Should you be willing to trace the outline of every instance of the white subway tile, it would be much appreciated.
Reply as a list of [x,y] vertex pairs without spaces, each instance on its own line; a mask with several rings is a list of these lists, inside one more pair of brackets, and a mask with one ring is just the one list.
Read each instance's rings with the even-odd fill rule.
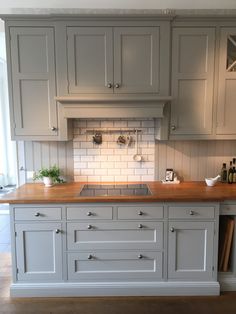
[[102,120],[101,123],[101,127],[104,128],[109,128],[112,127],[110,128],[114,127],[114,121],[112,120]]
[[88,162],[87,165],[88,163],[88,168],[93,169],[100,168],[100,162]]
[[73,138],[74,143],[75,142],[79,141],[77,142],[79,142],[88,140],[87,139],[87,137],[88,136],[79,134],[77,135]]
[[73,149],[77,149],[81,148],[80,145],[82,143],[78,142],[73,142]]
[[109,169],[114,168],[114,162],[101,162],[101,168],[104,168]]
[[131,155],[122,155],[121,157],[121,161],[132,161],[133,160],[133,156]]
[[154,120],[153,119],[151,120],[145,120],[147,121],[143,120],[141,123],[141,126],[147,128],[153,128],[154,126]]
[[102,162],[107,161],[108,157],[109,156],[103,155],[98,155],[93,157],[94,159],[94,161],[98,161],[98,162],[102,161],[104,161]]
[[81,142],[80,144],[80,148],[94,148],[94,144],[91,142]]
[[151,169],[149,168],[154,168],[154,162],[148,162],[150,161],[142,163],[142,168]]
[[87,149],[87,155],[100,155],[100,149],[94,148],[92,149]]
[[114,127],[118,127],[117,128],[121,127],[122,129],[122,127],[125,128],[128,126],[128,122],[123,120],[118,121],[120,120],[116,121],[114,121]]
[[122,175],[124,176],[121,175],[119,176],[115,176],[115,182],[127,182],[128,180],[128,176]]
[[108,148],[116,149],[117,148],[117,144],[116,141],[114,142],[108,142],[107,145]]
[[130,175],[134,175],[135,169],[131,169],[125,168],[126,169],[121,169],[121,175],[126,175],[126,176]]
[[99,182],[101,178],[100,176],[88,176],[87,178],[88,182]]
[[94,175],[94,170],[92,169],[80,169],[80,174],[86,176],[90,175]]
[[127,153],[127,149],[121,148],[117,149],[114,149],[114,154],[121,155],[126,155]]
[[154,175],[155,174],[155,170],[153,169],[147,169],[148,171],[149,176],[150,175]]
[[77,155],[86,155],[86,149],[74,149],[74,153],[75,157]]
[[74,168],[82,169],[87,168],[87,163],[85,162],[77,162],[75,163],[74,164]]
[[141,168],[141,162],[131,161],[133,162],[128,162],[128,168],[134,169],[138,169]]
[[78,119],[77,122],[78,120],[77,127],[82,128],[86,128],[87,126],[87,120]]
[[101,181],[104,182],[114,182],[114,176],[101,176]]
[[135,128],[137,128],[141,126],[141,121],[128,121],[128,127]]
[[76,182],[87,182],[87,176],[75,176],[74,179]]
[[93,127],[97,128],[95,127],[100,127],[101,125],[100,121],[96,120],[88,120],[87,123],[87,128],[95,128]]
[[148,155],[153,155],[154,154],[154,150],[151,148],[142,148],[142,153]]
[[141,177],[141,180],[144,181],[154,181],[154,176],[152,175],[145,175]]
[[95,157],[91,156],[81,156],[80,159],[81,157],[81,161],[88,162],[89,161],[93,161],[94,159],[93,158]]
[[114,164],[116,169],[117,168],[121,168],[119,169],[126,168],[127,168],[127,162],[115,162]]
[[112,156],[107,156],[108,161],[119,161],[122,159],[120,158],[124,156],[114,155],[110,155]]
[[107,170],[108,175],[120,175],[120,171],[121,173],[120,169],[107,169],[108,171]]
[[129,175],[128,177],[128,181],[141,181],[141,176],[137,175]]
[[107,175],[108,170],[106,169],[94,169],[94,174],[97,175],[101,175],[99,176],[103,175]]
[[113,149],[105,149],[101,148],[101,154],[104,155],[111,155],[115,152],[114,151]]
[[148,170],[146,169],[135,169],[135,175],[147,175],[148,174]]
[[154,141],[154,135],[142,135],[142,141]]

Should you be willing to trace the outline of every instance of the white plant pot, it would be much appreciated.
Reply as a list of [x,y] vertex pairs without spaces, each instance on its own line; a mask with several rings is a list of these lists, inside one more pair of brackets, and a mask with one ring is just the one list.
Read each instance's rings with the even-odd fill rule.
[[53,186],[53,179],[50,177],[43,177],[43,182],[46,187],[50,187]]

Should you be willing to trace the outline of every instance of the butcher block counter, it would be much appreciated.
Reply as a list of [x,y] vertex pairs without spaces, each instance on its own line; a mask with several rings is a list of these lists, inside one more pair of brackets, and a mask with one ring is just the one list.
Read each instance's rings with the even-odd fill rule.
[[[190,201],[203,202],[209,202],[213,201],[220,202],[226,200],[232,200],[236,199],[236,185],[232,184],[223,184],[219,182],[213,187],[206,186],[205,182],[183,182],[179,184],[163,184],[160,182],[142,182],[148,184],[151,194],[151,195],[138,196],[134,195],[123,196],[98,196],[100,197],[92,196],[80,196],[79,194],[82,188],[86,183],[74,183],[57,184],[51,187],[46,187],[41,183],[34,183],[26,184],[21,186],[13,192],[0,197],[0,203],[21,204],[29,204],[36,203],[40,204],[47,203],[77,203],[118,202],[164,202],[162,201],[171,202],[186,202]],[[109,184],[107,183],[92,183],[101,185]],[[114,185],[117,183],[108,183]],[[125,185],[128,183],[122,183]]]

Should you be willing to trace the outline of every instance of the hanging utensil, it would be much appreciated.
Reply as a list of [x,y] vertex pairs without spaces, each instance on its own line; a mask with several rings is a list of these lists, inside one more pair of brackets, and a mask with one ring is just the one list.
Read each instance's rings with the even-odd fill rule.
[[142,160],[142,155],[138,153],[138,131],[136,128],[135,133],[135,141],[136,153],[133,157],[133,160],[138,161],[136,162],[141,162]]

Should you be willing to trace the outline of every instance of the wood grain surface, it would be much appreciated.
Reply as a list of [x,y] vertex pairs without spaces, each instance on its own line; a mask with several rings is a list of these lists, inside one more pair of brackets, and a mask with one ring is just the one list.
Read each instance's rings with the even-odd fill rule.
[[[51,187],[44,187],[44,185],[40,183],[32,183],[23,185],[11,193],[5,195],[0,198],[0,203],[22,204],[43,203],[72,203],[89,202],[93,203],[102,202],[161,202],[165,201],[168,202],[174,201],[175,202],[185,202],[192,201],[196,202],[234,200],[236,200],[236,184],[223,184],[219,182],[213,187],[206,186],[205,182],[185,182],[175,185],[169,185],[158,182],[141,182],[143,183],[147,183],[153,195],[143,196],[121,196],[83,197],[79,196],[79,193],[85,183],[76,183],[72,183],[58,184]],[[97,182],[92,184],[118,184],[111,182],[103,183]],[[126,182],[122,184],[128,184]]]

